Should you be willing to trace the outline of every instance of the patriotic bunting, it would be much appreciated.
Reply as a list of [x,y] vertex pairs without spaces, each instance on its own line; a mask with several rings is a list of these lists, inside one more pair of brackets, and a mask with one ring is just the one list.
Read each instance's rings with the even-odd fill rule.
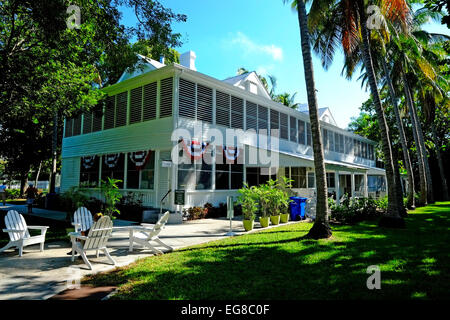
[[139,171],[143,169],[147,163],[150,157],[151,153],[150,149],[149,151],[139,151],[130,153],[130,159],[135,165],[137,171]]
[[120,157],[120,153],[116,153],[118,154],[109,154],[104,156],[104,162],[108,167],[108,168],[112,169],[112,168],[116,167],[117,164]]
[[206,150],[209,145],[209,143],[194,141],[188,141],[180,140],[183,144],[183,148],[187,155],[188,154],[191,158],[191,160],[196,160],[201,159]]
[[236,147],[230,147],[224,146],[223,149],[223,153],[225,157],[228,161],[226,162],[230,161],[234,162],[239,157],[240,153],[240,149]]
[[82,164],[84,169],[91,169],[95,164],[96,156],[94,155],[95,156],[90,156],[82,157]]

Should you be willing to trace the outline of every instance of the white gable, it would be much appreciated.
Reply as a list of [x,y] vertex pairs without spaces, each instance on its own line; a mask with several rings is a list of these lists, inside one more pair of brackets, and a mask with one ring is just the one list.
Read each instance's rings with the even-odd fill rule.
[[[327,107],[323,108],[320,108],[318,109],[319,113],[319,120],[333,125],[336,126],[337,126],[337,124],[332,114],[330,109]],[[309,114],[309,109],[307,104],[300,104],[298,108],[298,111],[308,114]]]
[[165,64],[159,62],[142,55],[138,54],[137,53],[138,59],[138,60],[134,67],[130,70],[125,70],[117,82],[118,83],[122,82],[126,80],[137,76],[157,69],[161,68],[165,66]]
[[256,72],[251,72],[229,78],[222,81],[237,87],[268,99],[272,99],[271,98],[265,87],[260,80]]

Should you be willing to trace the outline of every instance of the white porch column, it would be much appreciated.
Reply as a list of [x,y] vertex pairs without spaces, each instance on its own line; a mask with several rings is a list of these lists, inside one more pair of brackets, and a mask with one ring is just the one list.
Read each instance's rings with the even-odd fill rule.
[[351,198],[354,198],[355,194],[354,195],[355,191],[355,176],[353,172],[351,174]]
[[336,199],[336,204],[339,205],[340,203],[340,178],[339,171],[335,171],[335,181]]
[[368,198],[368,176],[366,171],[364,174],[364,197],[367,198]]

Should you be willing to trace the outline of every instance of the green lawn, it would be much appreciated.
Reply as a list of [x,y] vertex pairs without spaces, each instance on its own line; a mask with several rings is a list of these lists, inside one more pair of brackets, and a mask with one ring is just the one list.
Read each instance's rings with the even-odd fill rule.
[[[97,285],[119,285],[119,292],[112,299],[392,299],[450,299],[450,202],[441,203],[411,211],[407,221],[407,229],[397,230],[378,228],[376,221],[364,222],[354,226],[333,226],[333,237],[326,241],[300,240],[312,225],[304,223],[286,226],[260,232],[213,242],[176,251],[172,253],[143,259],[131,265],[106,274],[99,274],[85,279],[83,283]],[[381,290],[368,290],[366,286],[367,277],[366,270],[369,265],[378,265],[381,270]]]

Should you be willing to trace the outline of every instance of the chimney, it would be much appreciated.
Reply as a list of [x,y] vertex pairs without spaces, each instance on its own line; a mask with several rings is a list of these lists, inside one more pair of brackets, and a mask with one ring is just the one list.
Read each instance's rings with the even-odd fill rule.
[[160,63],[164,64],[165,63],[165,59],[164,55],[161,55],[159,61]]
[[195,65],[196,54],[192,51],[188,51],[180,55],[180,64],[183,66],[195,71],[197,71]]

